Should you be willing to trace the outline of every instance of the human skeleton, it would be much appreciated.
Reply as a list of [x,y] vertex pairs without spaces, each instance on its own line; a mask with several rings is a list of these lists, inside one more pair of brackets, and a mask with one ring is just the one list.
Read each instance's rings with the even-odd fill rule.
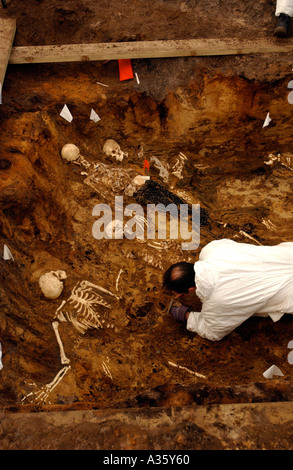
[[[52,382],[43,386],[36,392],[31,392],[22,399],[23,402],[29,397],[35,396],[36,401],[45,403],[53,389],[57,386],[64,377],[70,368],[70,359],[66,357],[63,345],[58,329],[60,322],[69,322],[75,327],[77,331],[83,334],[89,329],[111,328],[118,331],[114,324],[108,319],[104,309],[111,309],[112,305],[109,299],[120,299],[117,295],[102,287],[85,280],[78,282],[74,287],[68,299],[63,301],[57,309],[55,313],[54,320],[52,324],[60,350],[61,365],[66,365],[56,375]],[[106,374],[112,377],[107,365],[103,362],[103,368]],[[36,384],[29,384],[32,385],[36,387]]]

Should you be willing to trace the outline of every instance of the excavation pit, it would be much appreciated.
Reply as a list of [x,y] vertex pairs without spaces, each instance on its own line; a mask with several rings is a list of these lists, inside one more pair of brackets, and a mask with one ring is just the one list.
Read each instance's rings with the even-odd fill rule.
[[[140,79],[120,82],[117,61],[68,64],[10,65],[7,70],[0,114],[0,211],[0,241],[11,249],[14,260],[1,260],[1,309],[0,322],[2,358],[0,406],[11,413],[149,408],[292,401],[292,365],[288,360],[288,344],[293,338],[293,320],[288,314],[275,323],[269,318],[251,318],[219,342],[212,342],[189,332],[165,312],[171,298],[161,292],[163,271],[178,260],[196,261],[201,248],[214,239],[230,238],[236,241],[270,245],[292,240],[292,186],[293,182],[292,107],[288,101],[288,84],[292,77],[290,54],[268,54],[259,56],[211,57],[133,60],[132,64]],[[200,247],[194,251],[182,251],[181,240],[95,239],[91,230],[97,217],[93,216],[94,206],[104,203],[114,208],[115,196],[122,196],[125,205],[167,202],[201,204]],[[48,299],[41,292],[38,282],[42,274],[63,269],[67,275],[61,295],[56,299]],[[78,298],[90,299],[99,314],[98,322],[78,328],[74,314],[86,312],[76,303]],[[89,166],[62,160],[61,150],[66,143],[74,143]],[[122,162],[106,155],[102,148],[107,139],[114,139],[125,153]],[[123,193],[134,176],[147,174],[151,179],[128,196]],[[53,326],[57,311],[63,311],[58,329],[67,361],[61,361],[59,345]],[[269,380],[264,378],[263,373],[275,363],[285,375]],[[74,119],[69,122],[59,115],[65,103]],[[101,119],[97,123],[89,119],[93,108]],[[105,178],[90,176],[100,168]],[[263,126],[268,111],[272,120],[267,127]],[[23,29],[15,42],[24,40]],[[145,160],[151,165],[147,173],[144,167]]]

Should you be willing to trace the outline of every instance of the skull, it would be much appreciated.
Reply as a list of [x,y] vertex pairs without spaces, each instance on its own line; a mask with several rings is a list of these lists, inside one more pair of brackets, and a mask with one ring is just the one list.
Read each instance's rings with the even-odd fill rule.
[[75,145],[71,143],[64,145],[61,151],[61,154],[62,158],[68,161],[72,161],[77,160],[80,156],[80,152],[79,148]]
[[104,152],[107,156],[111,157],[115,157],[117,161],[122,161],[124,157],[128,155],[128,153],[124,153],[121,149],[119,145],[116,141],[112,139],[108,139],[105,143],[103,149]]
[[67,161],[72,162],[78,165],[80,165],[87,169],[92,165],[80,154],[80,150],[79,149],[75,144],[69,143],[70,144],[66,144],[62,147],[61,154],[62,158]]
[[65,271],[57,270],[59,271],[52,271],[41,276],[39,280],[39,285],[45,297],[52,299],[55,299],[59,297],[63,289],[63,284],[61,281],[67,278]]

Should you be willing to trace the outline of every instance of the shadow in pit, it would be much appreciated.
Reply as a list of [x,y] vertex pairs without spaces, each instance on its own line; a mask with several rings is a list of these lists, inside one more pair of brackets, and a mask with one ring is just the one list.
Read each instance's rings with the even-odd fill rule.
[[245,403],[265,403],[289,401],[293,401],[293,385],[289,381],[285,382],[280,382],[276,379],[269,382],[260,382],[242,385],[227,387],[214,387],[200,383],[190,386],[183,386],[180,384],[167,384],[148,390],[141,394],[131,398],[124,402],[116,405],[112,408],[140,408],[157,407],[184,406],[193,404],[200,405],[228,404]]

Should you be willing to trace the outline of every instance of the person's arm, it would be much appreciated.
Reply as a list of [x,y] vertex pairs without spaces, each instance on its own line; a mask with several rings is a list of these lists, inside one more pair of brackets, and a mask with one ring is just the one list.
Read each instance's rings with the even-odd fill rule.
[[222,339],[234,330],[254,314],[254,309],[248,306],[246,307],[236,307],[224,305],[218,305],[208,302],[209,303],[204,303],[201,312],[197,312],[191,311],[189,314],[186,326],[187,330],[196,333],[202,337],[212,341],[218,341]]
[[187,321],[189,314],[190,313],[188,307],[181,305],[183,306],[171,307],[170,312],[174,319],[179,321],[183,322]]
[[235,329],[240,324],[245,320],[240,320],[233,315],[221,317],[215,313],[209,311],[206,315],[202,312],[196,312],[192,311],[187,307],[182,305],[182,306],[171,307],[170,312],[173,318],[178,321],[185,323],[187,330],[195,333],[204,338],[214,341],[218,341]]
[[215,312],[212,318],[209,312],[209,315],[207,319],[203,313],[204,312],[196,312],[192,311],[188,313],[186,328],[189,331],[196,333],[203,338],[213,341],[218,341],[231,332],[235,328],[234,324],[223,324],[217,321],[217,316]]

